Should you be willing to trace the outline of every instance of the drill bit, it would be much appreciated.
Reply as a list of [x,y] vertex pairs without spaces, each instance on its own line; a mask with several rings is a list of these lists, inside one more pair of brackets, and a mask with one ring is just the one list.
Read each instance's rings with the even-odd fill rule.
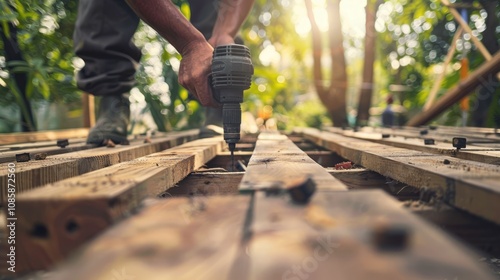
[[231,163],[232,161],[231,168],[231,172],[234,172],[235,167],[234,160],[234,155],[235,145],[237,144],[233,143],[229,143],[229,145],[228,143],[229,149],[231,153]]

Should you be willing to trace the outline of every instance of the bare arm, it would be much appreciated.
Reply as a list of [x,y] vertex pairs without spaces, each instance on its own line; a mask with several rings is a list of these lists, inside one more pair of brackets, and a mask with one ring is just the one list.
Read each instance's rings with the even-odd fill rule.
[[179,72],[179,83],[195,95],[202,105],[207,106],[217,106],[212,97],[208,81],[213,49],[200,32],[187,20],[173,3],[169,0],[127,0],[128,3],[137,14],[148,24],[152,27],[163,37],[171,43],[182,56]]
[[212,33],[212,37],[209,39],[209,43],[214,47],[219,45],[226,44],[234,43],[234,38],[238,32],[241,26],[248,15],[253,5],[254,0],[220,0],[219,7],[218,16]]

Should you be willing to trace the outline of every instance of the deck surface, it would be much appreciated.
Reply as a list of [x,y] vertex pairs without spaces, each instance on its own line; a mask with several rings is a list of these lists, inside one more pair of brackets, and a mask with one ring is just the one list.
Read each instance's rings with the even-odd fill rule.
[[[494,130],[473,128],[467,129],[436,127],[421,133],[424,128],[366,129],[356,132],[331,128],[323,130],[299,129],[292,135],[269,132],[243,137],[236,155],[238,166],[231,166],[226,145],[221,137],[194,140],[198,131],[179,132],[160,135],[149,140],[138,139],[125,146],[96,148],[77,141],[72,142],[73,148],[61,152],[48,141],[34,146],[11,143],[0,152],[2,182],[6,182],[6,167],[15,153],[27,152],[33,154],[45,151],[48,158],[16,164],[17,203],[16,208],[16,270],[20,276],[43,270],[50,279],[196,279],[488,279],[496,279],[490,270],[478,263],[479,257],[474,249],[443,231],[446,227],[458,230],[475,226],[476,242],[485,246],[480,237],[487,238],[496,246],[495,232],[500,232],[500,147],[495,143],[500,139]],[[453,137],[466,135],[473,143],[457,152],[448,141]],[[310,190],[314,186],[311,198],[305,203],[292,196],[292,190]],[[414,199],[424,203],[420,208],[402,206]],[[355,169],[344,170],[335,164],[350,161]],[[0,247],[6,250],[6,232],[0,231]],[[436,145],[423,145],[423,138],[435,138]],[[2,255],[0,268],[5,271],[6,256]],[[6,186],[2,185],[2,201],[6,196]],[[447,207],[437,214],[439,204]]]

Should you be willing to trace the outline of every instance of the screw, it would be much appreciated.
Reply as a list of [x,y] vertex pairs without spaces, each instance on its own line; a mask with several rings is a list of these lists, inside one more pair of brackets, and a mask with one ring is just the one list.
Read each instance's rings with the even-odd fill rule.
[[390,136],[390,134],[382,134],[382,138],[389,138]]
[[434,139],[424,139],[424,144],[427,145],[434,145],[435,143]]
[[425,129],[420,131],[420,135],[427,135],[428,134],[428,130]]
[[305,178],[300,178],[290,183],[287,187],[289,193],[291,197],[293,202],[297,204],[307,204],[314,193],[316,189],[316,185],[310,177]]
[[69,143],[68,139],[59,139],[61,140],[57,140],[57,146],[61,148],[64,148],[69,145]]
[[381,251],[400,251],[405,249],[408,245],[409,240],[410,230],[406,225],[399,224],[395,224],[377,223],[372,232],[372,241],[377,249]]
[[30,154],[28,153],[20,153],[22,154],[17,154],[15,155],[16,159],[16,162],[26,162],[30,160]]
[[34,160],[42,160],[46,159],[47,155],[47,153],[37,153],[39,154],[35,154],[34,158],[36,159]]
[[466,148],[466,142],[467,142],[466,138],[459,137],[455,137],[452,139],[453,147],[457,148],[457,150],[459,150],[463,148]]

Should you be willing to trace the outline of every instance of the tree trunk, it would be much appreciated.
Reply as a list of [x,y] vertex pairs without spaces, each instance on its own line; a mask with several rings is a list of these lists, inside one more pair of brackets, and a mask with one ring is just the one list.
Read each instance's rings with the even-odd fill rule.
[[367,125],[370,116],[369,111],[372,102],[374,66],[375,56],[376,34],[375,28],[376,12],[381,4],[381,0],[368,0],[366,7],[366,22],[365,26],[366,28],[363,71],[362,82],[359,95],[358,111],[356,121],[356,125]]
[[315,20],[311,0],[305,0],[309,20],[311,24],[311,28],[313,47],[313,68],[314,84],[319,97],[326,108],[333,122],[333,125],[337,127],[343,127],[347,125],[346,110],[346,99],[347,79],[346,66],[344,54],[342,28],[340,20],[340,15],[339,8],[340,0],[327,0],[327,6],[329,17],[329,30],[328,34],[331,63],[332,67],[330,77],[330,85],[326,87],[323,80],[322,65],[321,61],[322,53],[322,43],[321,34]]

